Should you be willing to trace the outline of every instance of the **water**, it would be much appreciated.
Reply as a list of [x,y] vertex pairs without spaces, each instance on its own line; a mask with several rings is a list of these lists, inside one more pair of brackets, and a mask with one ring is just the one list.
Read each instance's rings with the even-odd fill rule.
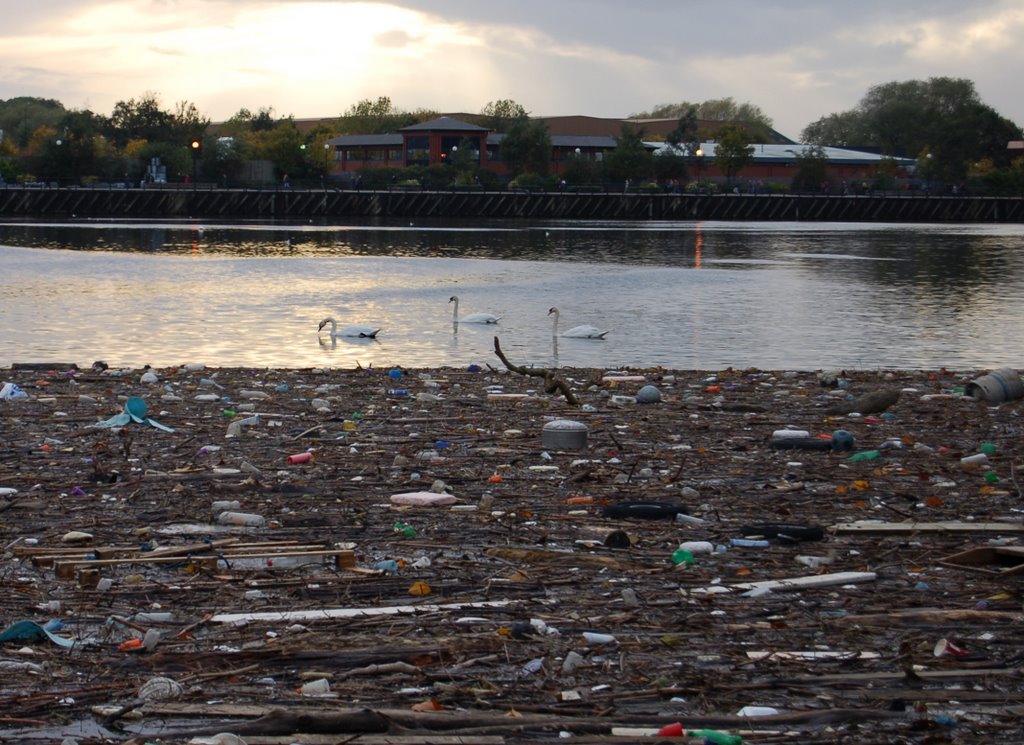
[[[524,222],[313,225],[121,222],[23,223],[0,222],[1,366],[21,361],[166,367],[196,361],[212,366],[301,367],[502,365],[493,352],[495,335],[512,363],[544,366],[806,369],[986,368],[1024,365],[1019,327],[1024,303],[1024,226],[670,222],[626,223]],[[331,339],[316,328],[325,316],[383,327],[378,340]],[[604,341],[553,338],[549,307],[561,309],[561,329],[583,323],[610,330]],[[498,326],[453,325],[448,297],[459,294],[462,316],[481,310],[503,316]]]

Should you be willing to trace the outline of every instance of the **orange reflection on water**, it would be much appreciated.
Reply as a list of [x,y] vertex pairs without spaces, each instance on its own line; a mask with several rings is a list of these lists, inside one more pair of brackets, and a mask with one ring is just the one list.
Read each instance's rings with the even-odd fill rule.
[[701,227],[701,223],[698,222],[695,227],[696,238],[695,251],[695,258],[694,269],[701,269],[702,253],[702,246],[703,240]]

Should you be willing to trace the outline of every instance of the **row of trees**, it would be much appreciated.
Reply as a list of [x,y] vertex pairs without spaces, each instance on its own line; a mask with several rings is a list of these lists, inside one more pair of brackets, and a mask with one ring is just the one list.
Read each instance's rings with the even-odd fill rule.
[[[68,110],[55,100],[17,97],[0,103],[0,177],[8,181],[42,179],[68,183],[143,179],[149,162],[158,157],[171,180],[185,179],[197,172],[203,180],[252,180],[251,163],[269,164],[269,178],[318,183],[332,172],[334,152],[326,142],[336,135],[387,133],[440,116],[433,110],[405,111],[395,107],[388,97],[359,101],[337,118],[300,129],[292,116],[276,117],[273,108],[243,109],[216,127],[188,101],[165,110],[154,92],[117,103],[108,117],[86,110]],[[801,160],[798,179],[812,184],[828,163],[820,147],[829,145],[871,150],[887,155],[918,158],[921,178],[949,183],[983,180],[992,186],[1022,190],[1024,162],[1006,149],[1008,141],[1022,139],[1021,128],[981,102],[971,80],[934,78],[924,81],[893,82],[871,88],[854,110],[826,116],[805,128],[801,140],[814,145]],[[662,104],[630,118],[678,118],[677,127],[665,138],[672,147],[669,154],[653,158],[643,145],[644,129],[624,125],[616,147],[600,164],[581,157],[567,162],[562,175],[569,183],[652,179],[685,181],[702,161],[698,150],[700,141],[716,140],[716,166],[733,179],[752,158],[751,142],[768,141],[772,122],[759,107],[727,98],[695,103]],[[504,134],[500,156],[519,180],[542,179],[550,172],[552,146],[545,125],[512,99],[490,101],[478,114],[459,116]],[[461,151],[448,172],[465,181],[486,179]]]

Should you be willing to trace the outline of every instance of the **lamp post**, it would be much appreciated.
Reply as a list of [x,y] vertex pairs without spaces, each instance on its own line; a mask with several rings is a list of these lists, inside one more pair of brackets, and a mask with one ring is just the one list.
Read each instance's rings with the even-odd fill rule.
[[698,186],[698,190],[700,187],[700,175],[704,154],[702,148],[698,147],[694,153],[696,159],[695,162],[695,167],[696,179]]
[[194,138],[190,144],[193,162],[192,177],[193,192],[196,188],[197,174],[197,166],[202,147],[202,141],[198,138]]

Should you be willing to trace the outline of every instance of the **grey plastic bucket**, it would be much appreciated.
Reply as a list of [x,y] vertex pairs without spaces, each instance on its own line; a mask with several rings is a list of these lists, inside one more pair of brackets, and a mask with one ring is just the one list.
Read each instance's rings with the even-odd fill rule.
[[580,422],[566,419],[557,419],[548,423],[543,427],[541,440],[544,447],[564,449],[581,449],[587,447],[588,429],[586,425]]
[[965,388],[965,394],[977,400],[986,400],[992,402],[1000,402],[1018,399],[1024,396],[1024,384],[1015,370],[1008,368],[1001,368],[982,376],[967,384]]

